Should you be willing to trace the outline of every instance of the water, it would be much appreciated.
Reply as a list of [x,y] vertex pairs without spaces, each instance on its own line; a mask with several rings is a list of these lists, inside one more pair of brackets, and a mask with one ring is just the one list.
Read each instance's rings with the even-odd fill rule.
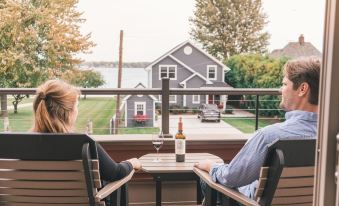
[[[147,79],[147,72],[143,69],[145,68],[123,68],[122,71],[122,77],[121,88],[134,88],[137,84],[141,83],[146,87],[148,86]],[[105,84],[99,88],[117,88],[118,70],[118,68],[95,68],[92,70],[99,72],[103,77],[105,81]]]

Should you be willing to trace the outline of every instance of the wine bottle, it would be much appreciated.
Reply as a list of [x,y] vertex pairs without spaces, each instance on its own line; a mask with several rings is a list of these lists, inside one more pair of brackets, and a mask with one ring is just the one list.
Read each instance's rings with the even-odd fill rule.
[[185,140],[186,138],[184,134],[183,133],[183,126],[182,119],[180,116],[178,126],[178,131],[176,135],[175,136],[175,146],[176,162],[184,162],[185,160],[186,144]]

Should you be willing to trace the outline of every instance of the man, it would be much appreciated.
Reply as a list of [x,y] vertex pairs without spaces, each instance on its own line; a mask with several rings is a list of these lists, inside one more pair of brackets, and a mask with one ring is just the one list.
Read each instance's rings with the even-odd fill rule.
[[255,187],[258,181],[261,166],[263,165],[267,150],[268,145],[277,139],[294,139],[315,138],[317,130],[317,119],[320,64],[320,60],[313,58],[301,59],[288,61],[284,67],[284,77],[282,83],[281,92],[282,98],[279,106],[286,111],[285,117],[286,121],[281,123],[270,125],[257,131],[252,138],[250,138],[244,146],[229,164],[219,165],[212,161],[208,160],[199,162],[195,166],[208,172],[211,176],[214,182],[218,182],[228,187],[237,188],[242,193],[251,198],[254,198]]

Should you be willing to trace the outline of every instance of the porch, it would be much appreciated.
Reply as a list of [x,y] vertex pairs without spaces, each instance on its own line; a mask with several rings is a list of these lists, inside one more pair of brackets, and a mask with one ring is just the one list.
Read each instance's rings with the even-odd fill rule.
[[[254,107],[247,110],[253,112],[250,118],[254,120],[253,128],[258,129],[259,126],[260,96],[265,95],[279,95],[278,89],[230,89],[226,90],[222,89],[173,89],[169,88],[169,79],[163,79],[162,88],[156,89],[81,89],[82,94],[89,95],[162,95],[161,114],[158,125],[167,137],[172,137],[175,133],[175,123],[171,120],[169,102],[169,95],[254,95]],[[187,153],[209,153],[217,156],[227,163],[235,156],[245,143],[251,134],[239,132],[215,132],[218,123],[205,123],[197,127],[205,132],[200,132],[195,128],[187,127]],[[148,134],[130,134],[98,135],[94,133],[89,135],[102,145],[112,158],[118,162],[134,157],[140,157],[146,154],[155,152],[151,142],[152,135]],[[162,192],[162,201],[163,205],[196,205],[196,194],[197,186],[195,181],[176,181],[174,182],[164,182]],[[141,171],[134,175],[132,180],[129,184],[129,199],[130,205],[155,205],[155,183],[151,175]],[[29,89],[0,89],[0,95],[23,94],[35,94],[35,88]],[[164,143],[163,147],[160,149],[160,153],[174,153],[174,140],[171,138],[167,138]],[[196,117],[194,116],[187,116],[187,122],[191,122],[194,126]],[[123,117],[117,115],[115,120],[122,121]],[[121,124],[116,124],[118,133],[121,128]],[[92,129],[88,129],[88,133],[91,133]]]

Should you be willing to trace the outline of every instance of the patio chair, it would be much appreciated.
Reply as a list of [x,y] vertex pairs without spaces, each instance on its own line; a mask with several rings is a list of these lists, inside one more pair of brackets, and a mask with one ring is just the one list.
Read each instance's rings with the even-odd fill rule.
[[[115,182],[111,182],[98,191],[102,186],[99,169],[99,163],[97,153],[96,142],[84,134],[48,134],[26,133],[0,133],[0,206],[64,206],[68,205],[77,206],[90,206],[105,205],[104,199],[115,191],[116,196],[119,194],[118,189],[130,180],[134,172],[134,170],[126,177]],[[127,205],[128,199],[126,194],[117,197],[113,205]]]
[[208,173],[194,167],[194,172],[207,183],[208,187],[205,199],[208,205],[216,205],[217,196],[217,192],[222,193],[221,204],[224,205],[246,205],[257,206],[280,205],[287,205],[312,206],[313,194],[314,170],[316,139],[309,139],[307,140],[280,140],[273,143],[270,147],[263,167],[261,167],[259,180],[255,196],[255,200],[249,198],[234,189],[226,187],[220,184],[213,182]]

